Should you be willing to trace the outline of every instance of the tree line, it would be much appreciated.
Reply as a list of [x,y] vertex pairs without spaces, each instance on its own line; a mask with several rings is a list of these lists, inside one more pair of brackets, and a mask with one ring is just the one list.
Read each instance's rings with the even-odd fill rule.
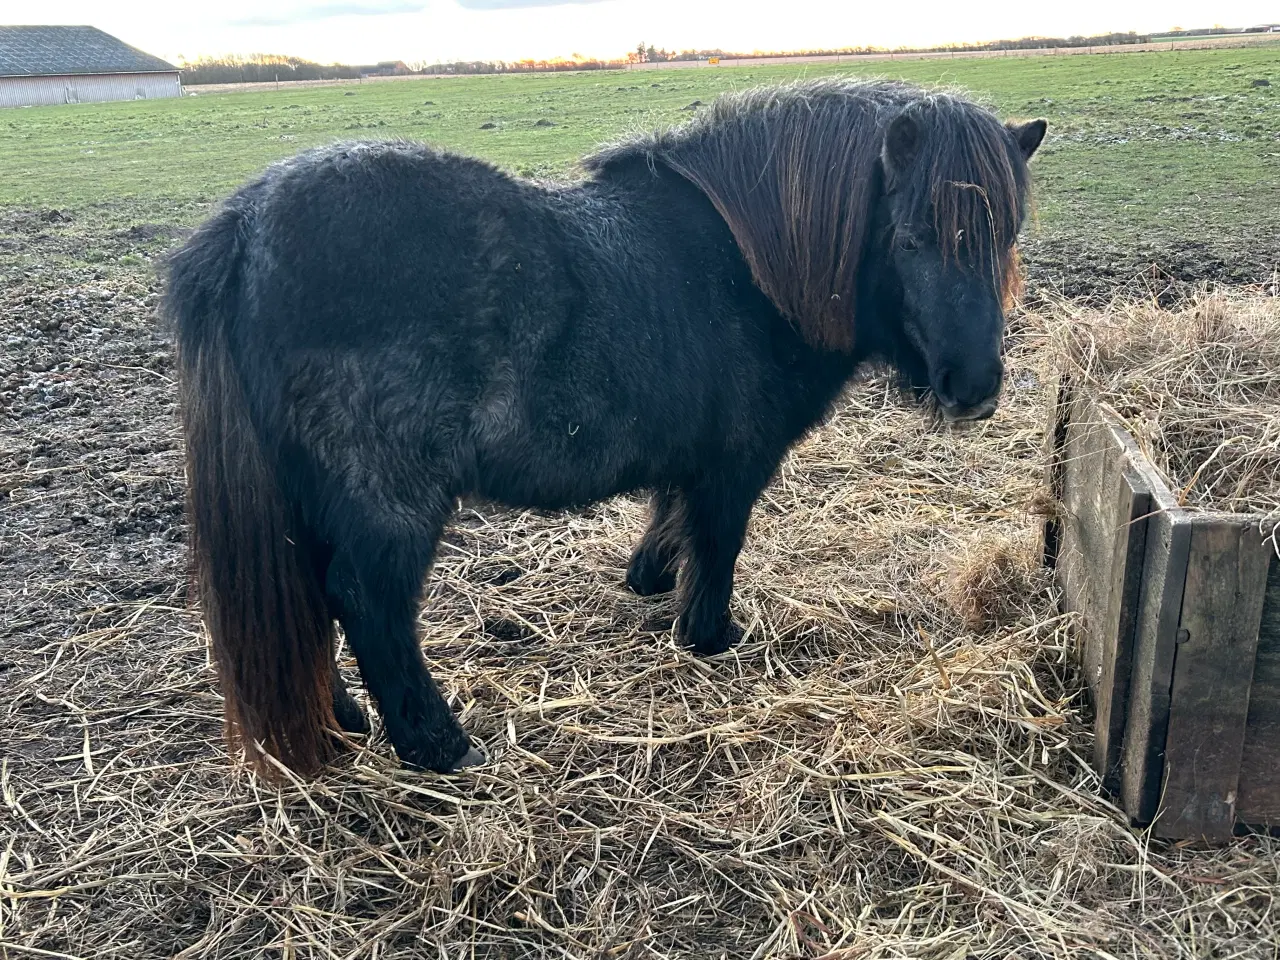
[[182,82],[186,85],[257,82],[344,79],[356,79],[361,76],[360,67],[341,64],[322,65],[301,58],[279,55],[257,54],[249,56],[204,57],[192,62],[180,63]]
[[[182,81],[188,85],[219,83],[352,79],[368,76],[427,74],[485,75],[490,74],[622,69],[634,63],[782,56],[855,56],[891,53],[997,52],[1029,49],[1104,46],[1151,42],[1152,35],[1129,31],[1086,36],[1052,37],[1028,37],[988,42],[889,48],[866,46],[771,52],[754,51],[747,53],[710,49],[668,50],[642,42],[623,58],[601,59],[573,56],[569,58],[432,62],[387,62],[371,65],[321,64],[291,56],[267,55],[208,57],[182,64]],[[1216,28],[1196,34],[1244,31]],[[1161,36],[1193,34],[1176,29]]]
[[559,58],[548,60],[424,62],[389,61],[371,65],[323,64],[287,55],[256,54],[247,56],[203,57],[191,62],[180,62],[183,85],[354,79],[372,76],[398,76],[420,74],[491,74],[495,73],[619,69],[625,65],[625,60],[609,61],[585,58]]
[[728,52],[720,49],[704,50],[667,51],[642,42],[627,57],[628,62],[645,62],[708,59],[712,57],[727,59],[796,56],[844,56],[960,52],[994,52],[1010,50],[1118,45],[1150,42],[1151,36],[1130,31],[1086,36],[1052,37],[1027,37],[978,43],[959,43],[931,46],[903,46],[891,48],[868,45],[782,51]]

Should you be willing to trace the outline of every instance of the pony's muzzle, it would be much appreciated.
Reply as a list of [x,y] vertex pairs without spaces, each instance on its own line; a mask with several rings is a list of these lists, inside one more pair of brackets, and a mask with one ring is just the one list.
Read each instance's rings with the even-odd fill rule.
[[1003,381],[1003,363],[997,358],[987,363],[973,363],[944,367],[934,375],[933,390],[944,419],[952,422],[961,421],[981,420],[992,416],[997,408]]
[[979,421],[990,418],[998,408],[998,398],[992,398],[976,406],[968,408],[950,407],[940,404],[939,409],[944,420],[949,423],[955,423]]

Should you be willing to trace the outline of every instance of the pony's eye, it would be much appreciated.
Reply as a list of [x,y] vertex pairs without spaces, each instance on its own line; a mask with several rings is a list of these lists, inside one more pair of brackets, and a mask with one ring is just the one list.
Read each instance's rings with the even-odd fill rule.
[[919,245],[916,239],[910,236],[901,236],[898,241],[899,248],[907,252],[914,252],[919,249]]

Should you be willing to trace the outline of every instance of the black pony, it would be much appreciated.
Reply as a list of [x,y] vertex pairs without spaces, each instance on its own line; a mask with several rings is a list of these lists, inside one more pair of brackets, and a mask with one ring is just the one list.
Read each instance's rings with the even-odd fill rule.
[[585,161],[587,180],[551,185],[522,181],[482,162],[409,142],[339,144],[278,164],[236,194],[173,256],[165,309],[176,325],[182,379],[194,563],[225,699],[229,736],[261,771],[272,772],[260,750],[306,775],[332,755],[335,728],[369,729],[333,664],[334,620],[339,620],[401,760],[443,772],[480,761],[425,668],[414,631],[425,574],[459,497],[471,495],[513,506],[559,510],[642,489],[652,491],[652,520],[631,561],[626,584],[646,596],[680,587],[679,637],[702,655],[725,651],[741,634],[728,615],[734,568],[753,504],[789,448],[821,419],[862,360],[886,357],[951,420],[990,416],[1001,388],[1004,305],[1019,276],[1013,246],[1027,206],[1027,162],[1045,134],[1044,121],[1009,126],[965,99],[894,84],[831,80],[729,95],[686,125],[609,146]]

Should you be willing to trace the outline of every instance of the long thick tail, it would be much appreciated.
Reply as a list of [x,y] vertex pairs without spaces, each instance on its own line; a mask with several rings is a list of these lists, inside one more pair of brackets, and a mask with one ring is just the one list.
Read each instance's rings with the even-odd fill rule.
[[326,607],[323,586],[298,530],[297,512],[282,493],[277,472],[252,422],[243,385],[229,349],[229,330],[240,297],[239,282],[250,214],[230,206],[206,223],[172,259],[164,311],[176,328],[181,379],[192,561],[199,597],[220,675],[230,746],[242,748],[249,763],[268,778],[280,774],[263,751],[303,776],[315,773],[332,754],[334,721],[331,686],[333,624]]

